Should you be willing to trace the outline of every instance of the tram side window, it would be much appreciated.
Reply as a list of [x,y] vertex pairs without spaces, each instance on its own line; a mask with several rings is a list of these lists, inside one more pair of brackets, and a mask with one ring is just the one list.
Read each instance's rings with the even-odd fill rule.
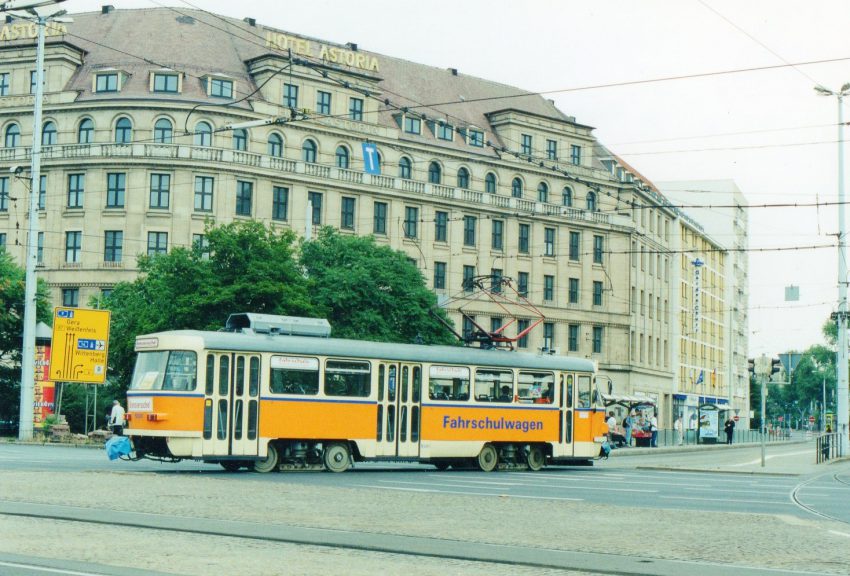
[[554,374],[550,373],[525,372],[520,371],[518,380],[517,393],[520,402],[527,403],[552,403],[554,400]]
[[299,357],[272,356],[270,363],[271,370],[270,375],[270,392],[280,394],[317,395],[319,388],[319,363],[317,358]]
[[172,351],[169,356],[162,390],[171,390],[186,391],[195,390],[197,383],[197,357],[195,352],[187,351]]
[[468,401],[470,396],[470,373],[469,368],[465,367],[451,366],[437,366],[435,365],[430,367],[428,388],[430,400],[443,401]]
[[511,403],[514,397],[513,372],[509,370],[483,369],[476,370],[475,385],[475,397],[477,401]]
[[590,408],[592,399],[591,390],[591,380],[590,376],[578,376],[578,397],[577,408]]
[[195,390],[197,383],[197,356],[195,352],[187,351],[160,351],[156,352],[143,352],[138,355],[130,389],[143,390],[177,390],[184,391]]
[[324,391],[327,396],[369,397],[371,389],[371,374],[369,362],[327,360],[325,367],[325,378]]

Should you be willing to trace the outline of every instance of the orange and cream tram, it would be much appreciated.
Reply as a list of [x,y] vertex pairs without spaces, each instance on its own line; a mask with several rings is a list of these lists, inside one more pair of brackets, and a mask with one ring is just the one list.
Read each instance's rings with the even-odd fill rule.
[[127,400],[127,429],[136,457],[203,460],[233,470],[246,466],[260,472],[318,467],[341,473],[356,461],[410,461],[434,464],[438,469],[473,464],[488,472],[500,466],[524,466],[537,471],[546,464],[584,463],[598,456],[606,435],[602,398],[595,388],[595,363],[579,358],[462,347],[395,344],[329,338],[330,326],[323,320],[252,314],[233,314],[224,332],[181,330],[142,335],[136,339],[137,361]]

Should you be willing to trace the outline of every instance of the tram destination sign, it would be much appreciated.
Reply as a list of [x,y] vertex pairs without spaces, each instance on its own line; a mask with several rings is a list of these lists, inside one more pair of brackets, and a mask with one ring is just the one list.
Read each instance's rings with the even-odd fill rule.
[[54,310],[52,342],[52,351],[49,372],[51,381],[101,384],[105,382],[108,348],[110,317],[110,311],[78,308],[66,308],[58,307]]

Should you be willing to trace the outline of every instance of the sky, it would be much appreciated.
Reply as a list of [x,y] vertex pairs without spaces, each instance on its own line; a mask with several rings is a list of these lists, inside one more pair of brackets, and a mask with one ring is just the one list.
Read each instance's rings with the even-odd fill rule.
[[[733,179],[749,201],[750,259],[749,356],[776,354],[824,343],[821,328],[838,305],[838,115],[837,98],[817,96],[816,84],[835,90],[850,80],[850,2],[843,0],[460,0],[316,0],[293,2],[286,0],[114,0],[108,1],[68,0],[62,5],[69,13],[93,11],[110,2],[116,9],[167,6],[202,9],[236,18],[253,17],[260,24],[337,43],[353,42],[367,50],[495,81],[545,94],[565,113],[594,128],[596,137],[651,181]],[[799,302],[784,302],[785,286],[799,286]],[[850,110],[844,105],[845,121],[850,119]]]

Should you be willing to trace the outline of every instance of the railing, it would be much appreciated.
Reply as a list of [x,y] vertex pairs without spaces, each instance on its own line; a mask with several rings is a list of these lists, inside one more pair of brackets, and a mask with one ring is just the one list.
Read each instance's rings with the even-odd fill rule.
[[828,433],[822,435],[817,438],[816,447],[816,463],[822,463],[837,458],[841,453],[841,444],[843,440],[842,436],[838,433]]
[[[680,445],[685,446],[719,444],[726,444],[726,437],[722,430],[716,437],[707,437],[703,434],[697,439],[696,430],[685,430],[681,438],[675,430],[669,429],[659,429],[657,440],[658,446],[675,446]],[[733,438],[733,444],[757,444],[761,442],[761,434],[759,430],[742,429],[734,431]],[[790,440],[790,435],[781,433],[767,435],[766,440],[771,443],[784,442]],[[639,446],[643,442],[633,437],[631,446]]]

